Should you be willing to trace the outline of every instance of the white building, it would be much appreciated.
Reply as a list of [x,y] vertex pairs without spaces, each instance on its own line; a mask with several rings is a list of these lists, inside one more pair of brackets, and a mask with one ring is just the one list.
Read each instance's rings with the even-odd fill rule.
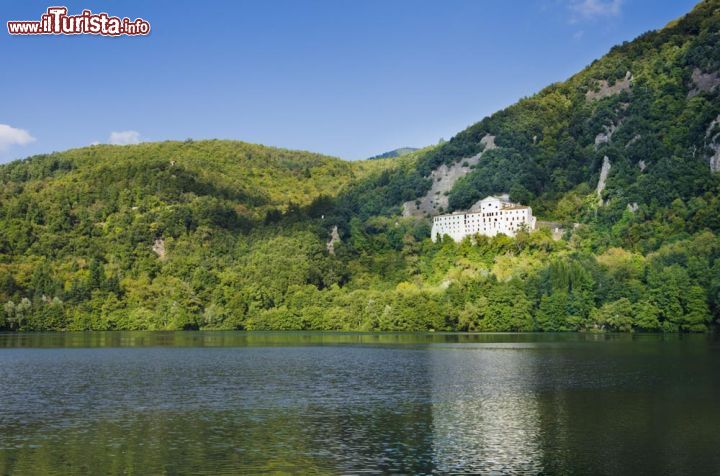
[[488,236],[494,236],[498,234],[504,234],[510,236],[514,236],[516,232],[522,228],[532,231],[537,223],[530,207],[509,202],[506,195],[502,197],[490,196],[479,201],[468,211],[436,216],[433,219],[431,235],[434,242],[444,235],[448,235],[454,240],[458,242],[468,236],[478,234]]

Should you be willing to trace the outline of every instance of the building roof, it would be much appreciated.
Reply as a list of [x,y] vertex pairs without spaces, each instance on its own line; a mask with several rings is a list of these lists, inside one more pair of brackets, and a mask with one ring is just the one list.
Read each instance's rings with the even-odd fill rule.
[[479,200],[472,205],[469,210],[472,211],[479,210],[483,203],[494,201],[498,201],[502,203],[510,203],[508,194],[502,194],[500,195],[491,195]]
[[460,211],[456,211],[446,214],[437,215],[433,218],[440,217],[447,217],[482,213],[480,203],[491,200],[495,201],[496,200],[502,203],[500,210],[519,210],[530,209],[530,207],[528,206],[510,202],[507,193],[500,196],[490,196],[478,201],[468,210]]

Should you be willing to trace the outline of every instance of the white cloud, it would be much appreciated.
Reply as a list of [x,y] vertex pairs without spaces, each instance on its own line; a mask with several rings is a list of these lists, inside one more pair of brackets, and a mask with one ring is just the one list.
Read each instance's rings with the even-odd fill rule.
[[14,145],[25,145],[35,141],[36,139],[30,135],[28,131],[22,129],[18,129],[5,124],[0,124],[0,152],[2,152]]
[[620,15],[623,0],[570,0],[570,4],[569,7],[573,14],[572,20],[576,21],[580,19],[593,19],[603,17],[612,17]]
[[135,131],[121,131],[119,132],[111,132],[109,139],[109,143],[115,145],[121,145],[138,144],[140,141],[140,136],[139,132]]

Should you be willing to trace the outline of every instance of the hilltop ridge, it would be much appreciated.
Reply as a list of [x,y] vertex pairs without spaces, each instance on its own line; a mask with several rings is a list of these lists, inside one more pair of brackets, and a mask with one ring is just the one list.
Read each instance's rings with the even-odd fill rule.
[[[474,124],[446,142],[395,158],[349,162],[321,155],[227,141],[169,142],[120,147],[98,146],[45,155],[0,167],[0,328],[14,330],[153,329],[249,329],[705,332],[720,316],[720,0],[706,0],[678,21],[618,46],[580,72]],[[530,205],[538,219],[565,226],[562,238],[544,230],[491,237],[469,236],[460,243],[431,239],[428,215],[467,208],[483,196],[505,194],[514,202]]]

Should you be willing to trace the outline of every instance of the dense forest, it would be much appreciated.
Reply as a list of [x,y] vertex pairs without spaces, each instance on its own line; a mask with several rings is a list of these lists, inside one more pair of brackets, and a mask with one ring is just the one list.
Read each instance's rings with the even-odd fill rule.
[[[537,331],[705,332],[720,316],[720,20],[720,0],[708,0],[681,19],[615,48],[583,71],[477,123],[446,142],[394,158],[349,162],[314,154],[227,141],[169,142],[122,146],[97,146],[34,157],[0,167],[0,328],[10,330],[163,329],[250,329]],[[471,237],[460,243],[429,240],[429,219],[402,216],[402,204],[422,197],[430,188],[429,173],[441,165],[457,163],[482,151],[484,137],[493,136],[495,145],[448,193],[450,209],[462,209],[488,194],[509,193],[512,199],[532,206],[537,217],[563,224],[564,237],[555,240],[545,228],[513,237]],[[598,185],[603,162],[610,165],[606,183]]]

